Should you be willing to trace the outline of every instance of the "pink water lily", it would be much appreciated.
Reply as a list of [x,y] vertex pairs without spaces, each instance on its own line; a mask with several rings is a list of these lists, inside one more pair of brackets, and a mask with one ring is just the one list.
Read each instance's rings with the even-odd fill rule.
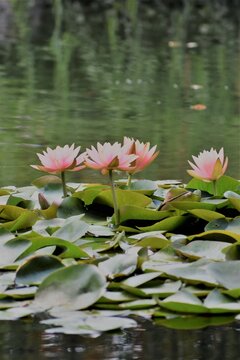
[[49,148],[41,154],[37,153],[37,155],[42,165],[30,165],[34,168],[41,171],[50,173],[55,174],[60,173],[64,171],[77,171],[86,167],[83,163],[85,159],[85,153],[78,155],[80,150],[80,145],[74,150],[74,143],[69,148],[68,144],[63,147],[58,146],[54,149]]
[[125,149],[120,143],[116,142],[113,144],[107,142],[103,144],[98,143],[96,148],[91,145],[91,149],[86,149],[86,154],[87,156],[85,161],[85,165],[90,168],[100,170],[103,175],[110,173],[108,172],[114,170],[126,171],[130,171],[132,168],[132,163],[137,159],[137,155],[133,154],[128,154]]
[[122,146],[120,143],[116,142],[113,145],[108,142],[102,144],[98,143],[96,148],[92,146],[91,149],[86,149],[87,157],[85,163],[86,166],[93,169],[100,170],[103,175],[109,174],[109,176],[113,202],[115,218],[115,225],[117,229],[120,222],[120,216],[119,212],[117,199],[113,177],[113,173],[115,170],[122,171],[130,171],[132,168],[132,164],[137,158],[137,154],[128,154],[126,147]]
[[129,174],[133,174],[141,171],[146,167],[152,163],[154,159],[158,156],[159,152],[160,151],[156,151],[157,146],[156,145],[151,148],[150,149],[150,144],[149,142],[145,143],[132,139],[133,138],[124,137],[123,146],[129,154],[133,154],[137,156],[136,160],[133,165],[133,166],[128,172]]
[[195,178],[200,179],[204,181],[215,181],[221,177],[225,173],[228,164],[228,160],[227,156],[224,161],[224,151],[222,147],[219,152],[219,153],[214,149],[212,147],[210,151],[204,150],[196,157],[192,156],[195,163],[188,161],[191,166],[193,170],[187,170],[188,174]]
[[42,165],[31,165],[31,167],[41,171],[53,174],[61,174],[63,189],[64,198],[67,194],[65,179],[65,171],[77,171],[85,168],[84,162],[86,154],[84,153],[78,155],[80,150],[80,146],[74,149],[74,144],[70,145],[72,146],[66,145],[63,147],[57,146],[54,150],[48,147],[46,151],[43,151],[43,154],[36,153]]

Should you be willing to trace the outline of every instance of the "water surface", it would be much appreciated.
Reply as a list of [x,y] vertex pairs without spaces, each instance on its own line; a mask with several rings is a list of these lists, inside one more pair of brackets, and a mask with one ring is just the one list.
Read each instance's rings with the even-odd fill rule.
[[138,320],[139,326],[135,329],[124,330],[120,332],[103,334],[99,337],[94,339],[75,335],[51,335],[44,333],[44,327],[38,324],[27,321],[7,322],[0,322],[0,348],[1,360],[23,359],[25,360],[40,359],[48,359],[71,360],[79,359],[84,360],[154,360],[158,359],[165,360],[204,360],[210,358],[213,360],[225,359],[223,360],[235,360],[239,359],[240,344],[239,340],[240,336],[239,332],[240,328],[238,323],[232,326],[228,325],[220,327],[209,327],[205,329],[195,330],[177,330],[165,328],[152,324],[149,320]]
[[[175,178],[189,180],[186,171],[191,155],[212,147],[223,148],[230,159],[228,174],[240,178],[239,156],[240,152],[239,135],[240,112],[239,49],[238,23],[225,8],[212,11],[207,7],[195,7],[190,3],[183,8],[169,9],[160,5],[152,6],[134,0],[119,2],[103,7],[85,7],[74,1],[70,7],[70,2],[63,7],[60,0],[53,1],[54,6],[34,6],[34,2],[7,2],[2,0],[7,8],[0,41],[0,125],[1,137],[0,146],[1,184],[26,185],[40,174],[28,166],[37,162],[35,152],[41,152],[45,147],[75,143],[85,148],[99,141],[121,141],[124,135],[157,144],[161,154],[151,167],[139,176],[143,178],[160,179]],[[71,180],[101,179],[100,173],[84,171],[80,174],[71,174]],[[206,106],[206,110],[193,110],[196,103]]]

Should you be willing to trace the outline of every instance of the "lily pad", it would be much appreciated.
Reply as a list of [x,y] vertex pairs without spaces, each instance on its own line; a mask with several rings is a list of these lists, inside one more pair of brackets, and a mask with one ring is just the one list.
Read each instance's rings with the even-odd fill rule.
[[24,263],[17,269],[15,282],[18,284],[31,285],[36,284],[40,284],[49,274],[58,269],[64,267],[63,263],[57,258],[59,257],[46,255],[44,256],[36,256],[31,258]]
[[40,285],[34,301],[34,306],[38,307],[43,310],[50,309],[54,307],[62,307],[73,310],[84,309],[92,305],[104,294],[107,283],[105,278],[95,265],[80,264],[78,265],[74,265],[61,269],[57,270],[48,276]]
[[105,274],[108,278],[112,279],[117,277],[129,275],[135,271],[137,264],[137,256],[135,255],[118,254],[111,258],[107,260],[102,262],[99,264],[99,268],[103,274]]

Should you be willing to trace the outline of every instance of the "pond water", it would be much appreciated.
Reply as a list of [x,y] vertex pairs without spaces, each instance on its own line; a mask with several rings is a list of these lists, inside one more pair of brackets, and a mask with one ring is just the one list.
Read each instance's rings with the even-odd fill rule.
[[165,360],[202,360],[210,358],[213,360],[225,359],[223,360],[235,360],[239,359],[240,344],[239,343],[239,333],[240,329],[239,325],[218,327],[210,327],[200,330],[178,330],[164,328],[160,326],[154,325],[149,320],[139,320],[139,326],[135,329],[130,329],[115,333],[108,333],[94,339],[74,335],[53,335],[45,334],[43,330],[44,328],[37,323],[33,324],[25,321],[11,323],[7,322],[1,322],[0,327],[0,348],[1,360],[18,359],[30,360],[34,359],[38,360],[45,359],[73,360],[77,359],[86,360],[154,360],[158,359]]
[[[230,159],[228,175],[240,178],[240,161],[239,127],[240,122],[239,39],[237,18],[234,9],[217,6],[213,9],[209,6],[193,6],[197,1],[187,2],[184,8],[169,8],[158,2],[153,6],[133,0],[121,1],[91,2],[96,6],[82,6],[78,1],[66,2],[63,8],[60,1],[11,1],[1,0],[0,73],[0,127],[1,135],[0,148],[1,184],[25,185],[40,175],[28,166],[37,162],[36,152],[41,152],[45,147],[75,143],[85,148],[99,141],[121,141],[124,135],[141,139],[158,145],[160,152],[158,159],[143,173],[138,176],[142,178],[161,179],[177,178],[185,181],[189,179],[186,171],[191,155],[212,147],[219,149],[223,146]],[[85,181],[102,179],[99,173],[85,171],[80,174],[72,174],[69,180]],[[194,110],[197,104],[204,105],[205,110]]]
[[[230,160],[228,174],[240,178],[240,145],[239,141],[240,119],[240,90],[239,67],[240,53],[237,18],[235,9],[218,5],[214,8],[204,2],[186,2],[184,7],[175,7],[170,11],[165,4],[156,1],[154,7],[148,2],[130,0],[121,2],[107,1],[105,6],[97,1],[91,6],[80,5],[87,2],[67,2],[63,8],[61,1],[1,1],[0,24],[0,159],[1,173],[0,186],[9,185],[24,186],[40,175],[28,166],[37,162],[36,152],[41,152],[45,147],[75,143],[84,149],[98,141],[121,141],[125,135],[157,144],[160,151],[158,159],[139,177],[154,179],[180,179],[187,181],[187,161],[195,154],[204,149],[223,147]],[[1,360],[22,358],[26,360],[47,358],[92,360],[99,359],[160,359],[198,360],[210,357],[214,359],[237,359],[239,354],[239,326],[210,327],[202,330],[177,331],[155,325],[146,320],[140,320],[138,328],[112,334],[105,334],[96,339],[62,335],[46,335],[43,325],[29,321],[0,322],[0,348]],[[71,174],[68,179],[74,181],[102,181],[100,174],[85,170],[80,174]]]

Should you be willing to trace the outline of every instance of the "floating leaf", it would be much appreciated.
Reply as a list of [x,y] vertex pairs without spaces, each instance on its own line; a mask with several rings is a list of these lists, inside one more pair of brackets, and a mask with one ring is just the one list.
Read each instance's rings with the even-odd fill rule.
[[240,312],[240,303],[235,301],[231,298],[221,293],[218,289],[213,289],[208,295],[204,301],[204,305],[212,312],[217,313],[236,312]]
[[149,180],[139,180],[135,181],[132,181],[131,186],[129,190],[133,191],[137,191],[141,193],[149,196],[153,194],[153,192],[157,190],[158,187],[155,181]]
[[58,269],[64,267],[60,260],[55,256],[43,255],[45,256],[35,256],[31,258],[24,263],[17,269],[15,282],[18,284],[31,285],[36,284],[40,284],[44,278],[46,278],[49,274]]
[[[223,194],[227,191],[236,191],[240,185],[239,181],[229,176],[224,175],[216,181],[215,188],[216,193],[215,195],[219,196],[223,196]],[[208,192],[208,193],[213,194],[214,194],[213,182],[207,182],[197,179],[193,179],[187,184],[187,188],[192,189],[197,189]]]
[[149,281],[154,279],[158,277],[161,273],[155,272],[148,272],[150,273],[140,274],[142,275],[137,275],[130,277],[122,282],[121,284],[122,284],[133,287],[137,287],[144,284]]
[[74,216],[69,218],[68,218],[64,225],[57,230],[53,234],[54,237],[58,238],[72,242],[74,242],[78,239],[79,239],[83,236],[88,232],[89,226],[88,224],[81,220],[79,216]]
[[27,210],[19,216],[14,222],[11,222],[11,224],[6,224],[6,227],[12,232],[24,229],[27,229],[33,226],[36,222],[38,218],[39,217],[37,212]]
[[130,310],[144,309],[151,308],[157,305],[157,301],[154,299],[139,299],[141,300],[136,300],[128,302],[126,302],[119,304],[119,308],[122,309],[132,309]]
[[84,205],[91,205],[97,196],[104,190],[110,189],[109,188],[109,186],[105,185],[98,185],[96,186],[92,186],[88,187],[81,191],[78,191],[73,194],[73,197],[77,198],[81,200],[86,204]]
[[230,323],[233,322],[234,318],[233,316],[215,316],[210,317],[202,316],[182,315],[184,316],[178,316],[167,319],[156,320],[154,323],[158,325],[164,326],[168,328],[182,330],[201,329],[206,327],[211,326],[225,325]]
[[70,258],[89,258],[88,254],[81,249],[77,246],[65,240],[60,239],[55,237],[50,237],[42,236],[36,233],[33,232],[31,233],[18,238],[16,241],[24,241],[28,243],[28,247],[25,251],[21,253],[21,258],[28,256],[33,253],[42,248],[50,246],[56,246],[62,249],[62,253],[58,256],[65,258],[69,257]]
[[131,301],[136,299],[136,297],[130,295],[126,292],[120,291],[106,291],[103,295],[98,301],[98,303],[102,302],[103,303],[111,303],[118,302],[116,303],[127,301]]
[[230,202],[233,207],[240,212],[240,195],[235,192],[231,191],[226,191],[224,194],[224,196],[228,199],[229,199]]
[[162,307],[175,312],[194,313],[204,313],[208,312],[206,308],[201,301],[194,295],[183,290],[182,290],[166,298],[160,302],[160,303]]
[[57,217],[64,218],[73,217],[71,216],[82,214],[86,211],[85,210],[80,200],[76,198],[72,197],[66,197],[61,203],[57,210]]
[[203,202],[187,201],[172,201],[170,204],[171,206],[177,209],[187,211],[197,209],[215,210],[216,206],[215,204],[207,203]]
[[136,268],[137,264],[137,256],[135,255],[118,254],[111,258],[107,260],[102,262],[99,264],[99,268],[108,278],[112,279],[121,276],[126,276],[134,272]]
[[25,286],[25,287],[10,289],[5,291],[4,294],[5,296],[10,297],[17,300],[28,299],[30,298],[31,299],[33,298],[37,290],[37,287],[35,286]]
[[[202,239],[212,240],[223,241],[232,243],[238,241],[239,243],[240,239],[240,234],[237,234],[233,232],[224,230],[208,230],[210,231],[206,231],[199,234],[189,236],[188,238],[189,240]],[[225,219],[220,219],[218,220],[214,220],[217,221],[221,221]]]
[[189,210],[188,212],[197,217],[209,222],[213,220],[219,219],[221,218],[225,218],[225,216],[224,215],[214,211],[203,209],[195,209],[193,210]]
[[230,289],[240,288],[239,284],[240,274],[240,260],[235,260],[237,261],[230,261],[217,263],[213,263],[208,265],[208,271],[218,282],[221,285],[227,289],[232,290]]
[[20,240],[16,238],[10,240],[3,244],[0,244],[0,267],[5,267],[3,266],[9,265],[13,263],[29,248],[30,244],[31,244],[29,240],[25,239],[24,240],[22,239]]
[[206,231],[215,230],[224,230],[238,234],[240,234],[240,217],[236,217],[235,219],[228,220],[224,218],[211,221],[205,228]]
[[137,227],[142,231],[169,231],[169,232],[174,230],[182,225],[186,222],[186,217],[184,216],[172,216],[170,217],[165,219],[150,226],[142,227]]
[[186,257],[192,259],[197,259],[204,258],[213,260],[218,261],[224,261],[226,258],[226,256],[222,250],[228,247],[229,247],[229,243],[225,242],[212,241],[204,240],[196,240],[184,246],[180,247],[181,248],[176,249],[177,252]]
[[156,220],[160,220],[172,215],[172,212],[168,211],[158,211],[144,208],[132,205],[127,205],[129,206],[123,206],[119,208],[120,222],[122,223],[128,220],[142,220],[146,221],[148,220],[152,221]]
[[2,219],[9,220],[15,220],[21,216],[21,215],[27,211],[27,210],[16,206],[10,205],[0,205],[0,216]]
[[34,313],[33,309],[29,307],[13,307],[13,308],[5,310],[6,311],[0,311],[0,320],[11,321],[16,320],[21,318],[26,317]]
[[42,188],[47,185],[50,184],[61,184],[61,179],[58,177],[54,175],[45,175],[38,178],[33,181],[32,180],[32,184],[38,188]]
[[[116,191],[116,195],[118,203],[119,208],[123,206],[135,204],[135,206],[141,207],[145,207],[151,203],[151,199],[148,197],[142,194],[133,191],[117,189]],[[98,203],[112,207],[113,207],[112,193],[111,190],[104,190],[94,199]]]
[[135,244],[138,246],[145,247],[149,247],[153,249],[161,249],[169,245],[170,241],[167,239],[163,237],[146,237]]
[[106,286],[106,282],[105,278],[95,265],[81,264],[78,265],[73,265],[56,271],[49,275],[40,285],[34,301],[34,305],[44,310],[56,307],[62,307],[75,310],[80,309],[84,309],[94,304],[104,293]]

